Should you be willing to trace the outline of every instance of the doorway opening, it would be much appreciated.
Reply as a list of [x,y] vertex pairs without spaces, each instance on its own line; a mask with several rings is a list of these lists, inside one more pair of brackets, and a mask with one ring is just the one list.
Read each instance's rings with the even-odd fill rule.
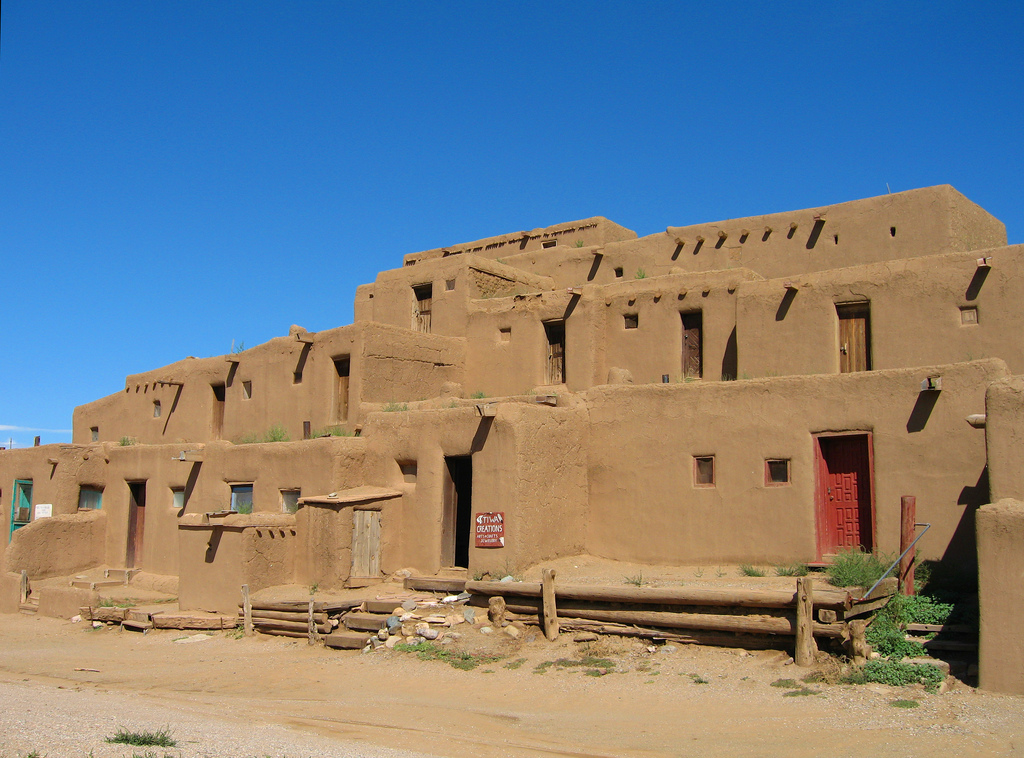
[[845,373],[871,370],[871,337],[869,303],[865,302],[836,304],[837,315],[839,322],[839,364],[841,373]]
[[212,412],[212,421],[211,425],[212,435],[213,439],[221,439],[223,434],[224,415],[226,395],[226,388],[224,384],[213,384],[211,387],[214,397]]
[[840,551],[860,548],[869,552],[873,549],[874,520],[873,463],[872,439],[870,432],[838,435],[818,435],[815,441],[817,480],[817,511],[816,516],[819,560]]
[[146,480],[141,481],[127,482],[129,490],[128,532],[125,568],[135,568],[140,567],[142,563],[146,497]]
[[441,562],[443,567],[455,567],[468,568],[470,539],[472,526],[472,456],[445,456],[443,496]]
[[350,365],[350,356],[344,355],[333,359],[337,378],[336,384],[335,419],[338,422],[348,421],[349,405]]
[[561,320],[543,322],[547,344],[547,357],[545,383],[549,385],[566,383],[565,350],[565,322]]
[[682,374],[684,378],[702,378],[702,315],[701,311],[681,313],[682,327]]
[[14,531],[30,523],[32,514],[32,496],[33,480],[14,480],[9,537],[9,541]]

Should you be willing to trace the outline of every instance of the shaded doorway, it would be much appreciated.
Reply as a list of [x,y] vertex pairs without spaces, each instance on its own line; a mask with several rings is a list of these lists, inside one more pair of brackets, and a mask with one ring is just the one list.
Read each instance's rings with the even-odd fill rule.
[[145,518],[146,492],[146,481],[128,482],[130,498],[129,503],[127,548],[125,568],[136,568],[141,566],[142,558]]
[[841,373],[871,370],[870,346],[870,320],[869,305],[866,301],[857,303],[837,304],[836,308],[839,322],[839,365]]
[[33,480],[14,480],[9,536],[9,540],[14,531],[30,523],[32,512],[32,496]]
[[350,365],[350,357],[346,355],[338,357],[333,360],[337,375],[335,398],[335,420],[339,422],[347,421],[348,417],[349,409]]
[[445,456],[441,547],[442,551],[441,562],[443,567],[457,567],[468,568],[470,538],[472,523],[472,456]]
[[547,344],[547,357],[545,377],[545,384],[561,384],[566,382],[565,357],[565,324],[563,320],[543,322]]
[[223,434],[224,413],[226,396],[226,388],[224,384],[213,384],[211,387],[214,397],[212,409],[212,421],[211,425],[212,437],[215,439],[221,439]]
[[702,312],[681,312],[682,326],[682,377],[687,378],[702,378]]
[[416,303],[413,315],[413,330],[428,334],[431,330],[432,296],[432,284],[428,283],[413,287]]
[[839,435],[821,435],[816,438],[815,448],[817,475],[817,511],[816,516],[819,559],[846,550],[861,548],[866,551],[873,550],[874,514],[872,442],[870,433]]

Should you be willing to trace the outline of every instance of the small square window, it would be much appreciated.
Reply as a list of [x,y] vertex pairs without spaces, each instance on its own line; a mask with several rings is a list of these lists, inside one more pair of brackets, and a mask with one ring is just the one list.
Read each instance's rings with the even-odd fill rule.
[[243,399],[251,399],[252,395],[252,382],[247,380],[242,382],[242,393]]
[[969,306],[960,308],[961,322],[962,325],[976,325],[979,323],[977,307]]
[[500,341],[505,342],[510,342],[511,336],[511,328],[509,327],[499,329],[499,337]]
[[185,489],[176,487],[171,489],[172,497],[172,507],[176,510],[182,510],[185,506]]
[[99,431],[98,427],[90,427],[91,442],[95,442],[99,441]]
[[81,510],[101,510],[102,490],[94,487],[80,487],[78,508]]
[[715,486],[715,460],[714,456],[694,456],[694,486],[711,487]]
[[298,508],[298,500],[302,490],[296,489],[280,490],[281,500],[282,512],[290,514],[296,513]]
[[451,291],[455,290],[456,283],[456,279],[446,279],[446,291]]
[[624,314],[624,329],[638,329],[638,314]]
[[614,273],[616,278],[622,278],[624,274],[624,271],[622,267],[618,267],[614,268]]
[[399,461],[398,464],[404,480],[407,483],[411,483],[415,484],[417,480],[418,466],[416,461]]
[[546,249],[555,247],[557,244],[557,240],[550,240],[542,242],[542,247]]
[[770,459],[765,461],[765,481],[766,485],[777,485],[788,484],[790,481],[790,461],[787,459]]
[[162,411],[161,402],[158,400],[153,400],[153,417],[157,418],[161,417]]
[[231,486],[231,492],[230,511],[243,514],[251,514],[253,511],[253,484],[239,484]]

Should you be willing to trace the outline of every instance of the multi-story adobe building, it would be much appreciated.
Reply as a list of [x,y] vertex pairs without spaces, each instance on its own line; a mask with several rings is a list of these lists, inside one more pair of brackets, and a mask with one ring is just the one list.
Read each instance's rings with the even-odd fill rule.
[[818,562],[849,546],[894,553],[900,542],[900,496],[916,495],[918,520],[932,525],[919,554],[974,571],[974,510],[999,498],[1024,498],[1019,448],[1024,347],[1024,245],[1008,246],[1003,224],[947,185],[818,208],[683,227],[643,237],[601,217],[417,253],[357,290],[354,324],[313,333],[294,325],[286,335],[236,354],[184,360],[129,377],[119,391],[74,410],[73,443],[0,452],[6,571],[59,577],[104,564],[178,576],[181,608],[236,609],[239,587],[296,583],[330,588],[373,581],[404,566],[427,572],[458,566],[477,573],[583,553],[638,563],[687,564]]

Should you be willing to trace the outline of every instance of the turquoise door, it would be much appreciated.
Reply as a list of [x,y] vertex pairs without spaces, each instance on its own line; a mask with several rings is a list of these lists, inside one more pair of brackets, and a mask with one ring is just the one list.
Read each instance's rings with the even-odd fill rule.
[[13,532],[31,521],[32,503],[32,480],[15,480],[13,491],[9,539]]

